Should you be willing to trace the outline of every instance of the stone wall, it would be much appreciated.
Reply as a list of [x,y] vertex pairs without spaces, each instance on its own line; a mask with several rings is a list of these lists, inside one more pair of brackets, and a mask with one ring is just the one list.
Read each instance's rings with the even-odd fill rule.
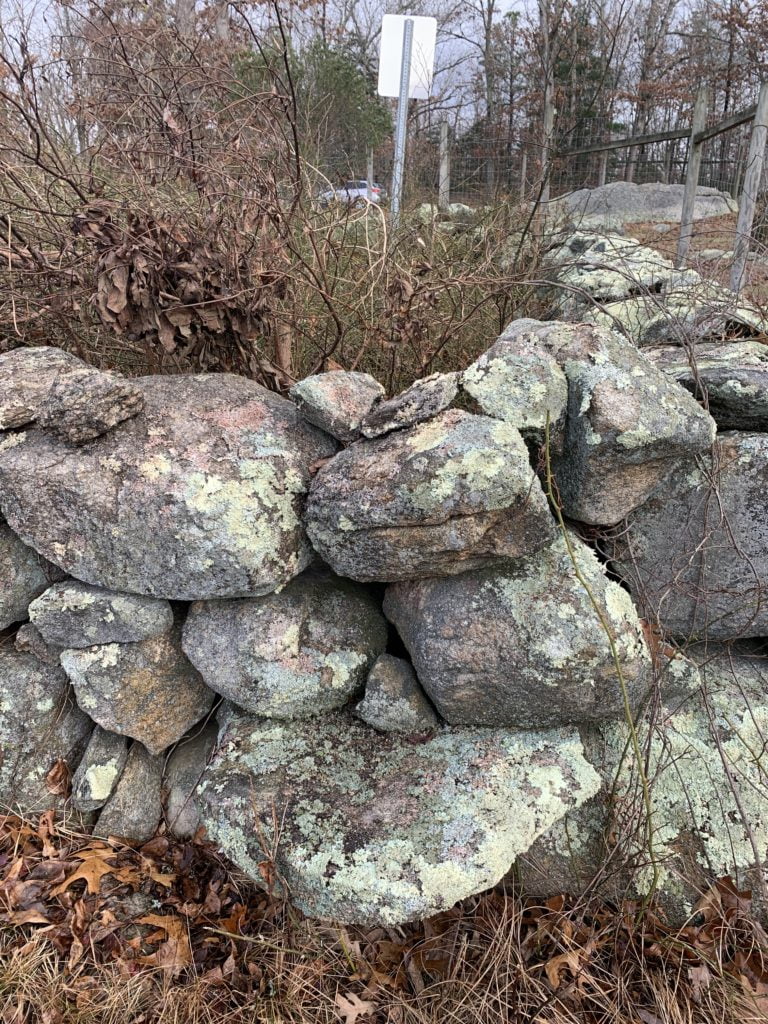
[[[671,908],[685,914],[712,876],[730,873],[763,892],[762,861],[768,849],[768,802],[762,758],[768,724],[768,679],[763,638],[768,637],[768,369],[758,316],[721,292],[696,302],[695,281],[628,239],[570,237],[552,256],[553,321],[517,320],[464,372],[429,376],[393,399],[368,375],[334,370],[297,383],[288,401],[245,379],[226,375],[124,378],[103,373],[54,348],[15,349],[0,357],[0,798],[25,813],[66,806],[99,834],[144,841],[160,826],[183,838],[203,834],[257,881],[268,881],[309,914],[354,922],[396,923],[425,916],[498,882],[511,868],[533,894],[595,885],[612,894],[660,885]],[[655,310],[651,333],[639,303]]]

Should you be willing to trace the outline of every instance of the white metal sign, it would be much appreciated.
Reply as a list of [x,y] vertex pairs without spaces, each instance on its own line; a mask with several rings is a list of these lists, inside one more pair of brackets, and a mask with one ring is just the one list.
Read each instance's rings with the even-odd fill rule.
[[413,34],[408,96],[412,99],[429,99],[434,68],[437,22],[433,17],[402,15],[385,15],[382,21],[378,83],[379,96],[399,97],[403,52],[404,26],[406,18],[413,23]]

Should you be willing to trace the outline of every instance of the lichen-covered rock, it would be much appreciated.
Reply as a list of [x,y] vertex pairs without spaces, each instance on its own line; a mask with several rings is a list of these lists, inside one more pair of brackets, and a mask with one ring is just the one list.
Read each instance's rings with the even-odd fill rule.
[[64,574],[22,541],[7,524],[0,520],[0,629],[4,629],[14,623],[28,619],[28,605],[56,580],[60,580]]
[[167,632],[173,625],[173,611],[168,601],[139,595],[116,592],[70,579],[52,586],[29,605],[29,616],[47,642],[67,648],[81,648],[104,644],[137,642]]
[[577,735],[568,732],[512,733],[496,730],[446,730],[424,743],[414,744],[394,733],[376,733],[343,710],[315,720],[286,723],[241,719],[231,725],[198,790],[202,821],[209,835],[238,866],[259,882],[265,856],[274,858],[278,888],[285,886],[293,902],[308,915],[356,923],[389,925],[424,918],[496,883],[506,872],[513,858],[528,848],[542,831],[597,791],[599,777],[585,761]]
[[422,685],[441,716],[451,724],[527,728],[540,728],[623,716],[626,698],[610,646],[608,631],[612,634],[629,705],[635,709],[647,693],[650,676],[650,658],[637,614],[627,592],[607,578],[594,553],[574,536],[569,537],[573,559],[564,539],[514,565],[484,569],[449,578],[396,583],[387,590],[383,609],[402,637]]
[[27,813],[34,813],[56,807],[60,802],[60,796],[51,792],[46,785],[46,777],[60,759],[66,761],[70,769],[74,769],[92,731],[93,723],[76,705],[68,679],[60,667],[47,664],[30,654],[16,651],[4,644],[0,649],[0,806],[18,808]]
[[[594,228],[610,228],[629,223],[671,221],[679,224],[681,219],[684,188],[683,184],[667,184],[658,182],[640,183],[617,181],[594,188],[585,188],[569,193],[557,201],[575,225]],[[737,205],[729,194],[711,187],[699,186],[696,192],[693,213],[694,220],[723,216],[737,212]]]
[[179,738],[210,711],[215,696],[181,650],[179,628],[168,633],[136,643],[113,643],[81,649],[66,649],[61,656],[61,663],[74,686],[79,705],[103,728],[141,741],[152,754],[159,754]]
[[130,381],[115,374],[103,372],[90,367],[84,367],[58,375],[38,411],[37,422],[43,427],[56,433],[70,443],[79,444],[95,439],[125,420],[137,415],[144,407],[144,398],[139,388]]
[[72,780],[72,801],[75,807],[85,813],[100,809],[111,796],[120,779],[128,757],[128,742],[125,736],[110,732],[96,726]]
[[80,359],[61,350],[49,347],[15,349],[0,355],[0,431],[18,428],[33,422],[58,375],[81,370],[85,365]]
[[162,777],[162,758],[153,755],[140,743],[134,742],[130,748],[125,766],[119,781],[112,795],[102,809],[94,828],[94,835],[106,838],[112,835],[135,842],[145,842],[155,834],[162,817],[161,787]]
[[533,895],[548,895],[562,891],[577,893],[596,882],[599,890],[611,898],[647,894],[656,875],[658,895],[673,925],[684,923],[697,901],[718,877],[731,876],[740,889],[751,889],[762,904],[760,875],[768,852],[768,788],[761,758],[768,721],[768,662],[763,650],[743,643],[732,648],[714,643],[687,651],[700,662],[705,686],[674,709],[664,705],[638,724],[643,770],[648,782],[653,837],[650,852],[642,783],[626,723],[614,723],[583,733],[587,758],[596,766],[604,781],[601,795],[559,821],[532,846],[516,865],[525,891]]
[[211,721],[202,728],[198,728],[179,742],[167,760],[163,777],[163,797],[165,816],[169,831],[179,839],[190,839],[195,835],[200,824],[195,794],[217,742],[218,728],[216,721]]
[[363,418],[369,413],[374,404],[384,396],[385,389],[370,374],[347,371],[332,371],[304,378],[291,388],[290,395],[307,420],[342,442],[347,443],[359,437]]
[[362,432],[366,438],[375,438],[394,430],[412,426],[432,418],[450,406],[457,396],[460,376],[457,372],[451,373],[436,373],[418,380],[405,391],[389,400],[378,402],[362,420]]
[[567,517],[591,524],[614,525],[648,497],[660,482],[679,467],[682,461],[710,449],[717,428],[711,416],[682,388],[655,366],[627,340],[614,332],[582,324],[521,320],[511,323],[504,334],[512,348],[520,338],[522,347],[528,347],[531,333],[563,369],[568,382],[568,408],[561,450],[554,452],[552,463],[560,499]]
[[294,580],[278,594],[246,600],[200,602],[192,605],[183,632],[183,650],[211,688],[251,712],[265,717],[289,718],[312,715],[341,706],[362,688],[369,668],[387,644],[387,625],[377,603],[366,590],[348,581],[310,572]]
[[698,344],[690,355],[684,349],[670,346],[647,350],[648,357],[666,373],[696,397],[706,398],[708,410],[721,430],[768,431],[768,347],[761,343],[748,341],[721,345]]
[[304,421],[295,406],[252,381],[228,375],[213,374],[196,376],[157,376],[134,380],[145,400],[145,410],[87,445],[74,447],[46,430],[32,429],[0,443],[0,504],[8,521],[25,542],[81,580],[112,589],[182,600],[270,593],[301,571],[312,557],[299,518],[301,500],[308,486],[310,464],[335,452],[336,442]]
[[373,728],[385,732],[392,731],[413,734],[426,733],[438,728],[438,718],[426,697],[411,666],[404,660],[384,653],[375,662],[366,681],[365,696],[355,708],[356,715]]
[[682,638],[698,637],[713,640],[768,636],[768,603],[765,590],[768,573],[768,435],[756,433],[721,433],[712,456],[686,464],[635,511],[610,547],[614,568],[623,577],[647,619],[659,622],[665,634]]
[[316,550],[338,574],[362,581],[385,581],[458,573],[496,561],[518,557],[552,542],[556,529],[521,436],[512,424],[452,409],[423,424],[376,439],[356,442],[321,468],[313,480],[305,517],[306,529]]
[[516,335],[513,342],[509,342],[503,333],[491,348],[477,359],[463,374],[461,380],[462,386],[476,401],[484,413],[511,423],[519,429],[523,436],[543,440],[548,417],[553,435],[558,432],[565,417],[568,393],[565,375],[552,355],[541,346],[536,335]]

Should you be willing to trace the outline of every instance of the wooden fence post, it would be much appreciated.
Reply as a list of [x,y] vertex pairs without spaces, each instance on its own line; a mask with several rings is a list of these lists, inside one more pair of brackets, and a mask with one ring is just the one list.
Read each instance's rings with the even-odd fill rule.
[[369,148],[367,152],[367,163],[366,167],[367,183],[367,197],[370,202],[372,199],[373,191],[372,191],[374,180],[374,153],[372,148]]
[[750,141],[743,187],[739,203],[739,209],[734,248],[734,259],[731,270],[730,286],[732,290],[738,294],[743,284],[750,243],[756,203],[759,190],[768,135],[768,83],[763,82],[760,89]]
[[709,101],[709,92],[707,86],[702,86],[699,90],[695,101],[690,139],[679,236],[676,261],[676,266],[680,268],[686,259],[692,235],[695,204],[702,156],[703,142],[696,143],[695,136],[706,128],[706,120]]
[[521,166],[520,200],[520,202],[525,202],[527,192],[527,170],[528,156],[527,151],[524,151],[522,155]]
[[438,208],[444,212],[448,209],[450,202],[450,158],[448,121],[441,121],[440,132]]

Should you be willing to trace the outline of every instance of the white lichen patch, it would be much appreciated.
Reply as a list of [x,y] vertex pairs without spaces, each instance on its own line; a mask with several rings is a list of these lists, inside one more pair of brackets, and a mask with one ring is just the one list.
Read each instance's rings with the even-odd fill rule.
[[102,764],[92,764],[86,769],[84,776],[88,791],[88,797],[95,801],[104,801],[108,799],[112,792],[119,773],[119,767],[117,758],[113,758]]

